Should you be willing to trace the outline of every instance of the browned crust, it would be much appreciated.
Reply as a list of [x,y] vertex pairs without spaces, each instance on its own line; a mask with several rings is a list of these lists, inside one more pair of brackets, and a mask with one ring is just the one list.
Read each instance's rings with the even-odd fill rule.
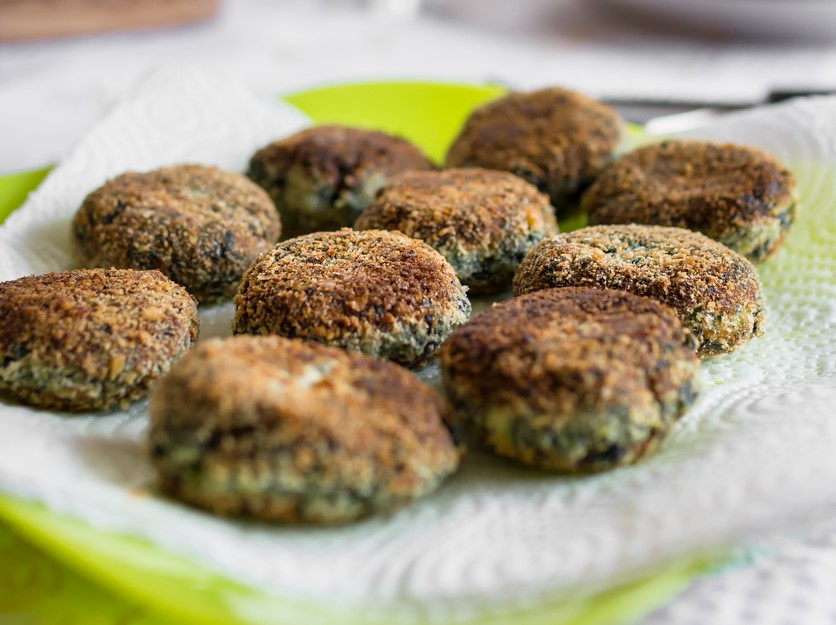
[[622,124],[616,112],[608,106],[584,95],[557,87],[526,93],[513,93],[474,110],[448,152],[446,162],[447,167],[479,167],[509,171],[527,180],[550,195],[552,204],[560,211],[566,208],[611,158],[620,140]]
[[236,315],[233,328],[235,333],[268,334],[303,338],[361,351],[409,365],[419,364],[428,359],[450,332],[469,318],[470,304],[450,264],[428,245],[399,233],[374,230],[361,232],[343,229],[337,232],[309,234],[286,241],[260,257],[245,274],[235,299]]
[[269,520],[322,523],[347,521],[373,512],[393,509],[435,489],[458,465],[461,454],[444,422],[449,408],[441,396],[405,370],[393,364],[327,346],[276,337],[237,337],[200,342],[155,389],[150,406],[150,443],[162,490],[187,502],[223,515],[244,515]]
[[84,261],[87,266],[157,269],[176,282],[184,286],[203,303],[229,298],[234,294],[243,272],[256,257],[274,245],[281,231],[279,217],[270,199],[264,191],[244,176],[201,165],[176,165],[144,173],[129,172],[112,179],[87,196],[73,220],[74,234]]
[[43,408],[76,411],[104,409],[139,398],[197,339],[199,323],[196,302],[182,287],[164,277],[160,272],[110,269],[93,269],[29,276],[0,284],[0,390],[24,403]]
[[378,188],[391,176],[399,172],[415,169],[432,169],[432,164],[416,146],[401,138],[381,132],[336,125],[323,125],[309,128],[260,148],[251,159],[248,174],[253,180],[267,190],[282,215],[286,236],[295,236],[321,230],[332,230],[352,225],[357,217],[369,204]]
[[696,394],[698,365],[692,336],[682,326],[674,312],[659,302],[620,291],[570,287],[540,291],[500,303],[454,332],[439,352],[445,388],[460,418],[498,453],[541,468],[575,471],[593,471],[633,462],[655,447]]
[[691,140],[687,141],[669,141],[641,148],[623,156],[603,172],[583,196],[582,207],[589,212],[590,224],[609,224],[634,223],[681,227],[699,231],[756,261],[766,259],[777,250],[794,220],[797,208],[794,196],[796,184],[793,174],[771,154],[753,147]]
[[624,290],[656,299],[672,307],[698,340],[701,357],[730,352],[763,332],[764,314],[763,290],[754,266],[744,257],[699,233],[678,228],[632,225],[588,227],[545,240],[531,251],[521,264],[514,279],[513,290],[517,295],[554,287],[583,286]]
[[424,241],[438,251],[453,265],[460,279],[473,292],[489,292],[509,288],[516,267],[531,247],[544,238],[558,233],[558,227],[549,199],[532,185],[509,173],[475,168],[440,171],[413,171],[396,175],[383,187],[370,207],[361,214],[354,226],[360,230],[372,229],[395,230]]

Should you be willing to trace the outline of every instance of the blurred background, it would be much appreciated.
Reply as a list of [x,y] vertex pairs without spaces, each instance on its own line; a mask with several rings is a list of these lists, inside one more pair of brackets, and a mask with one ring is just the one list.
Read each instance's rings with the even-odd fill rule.
[[478,82],[492,81],[522,89],[556,83],[625,105],[638,101],[643,107],[637,112],[624,109],[629,117],[645,118],[671,111],[647,109],[647,104],[675,103],[683,110],[711,105],[748,106],[767,100],[775,92],[829,91],[836,88],[836,2],[829,0],[398,0],[0,0],[0,131],[4,147],[0,152],[0,173],[56,162],[137,78],[159,64],[196,60],[236,76],[263,97],[324,83],[377,78],[424,78]]

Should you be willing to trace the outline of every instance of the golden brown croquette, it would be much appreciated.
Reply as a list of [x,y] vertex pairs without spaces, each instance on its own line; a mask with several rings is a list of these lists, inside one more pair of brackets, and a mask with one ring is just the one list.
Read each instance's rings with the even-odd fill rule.
[[686,141],[669,141],[644,147],[623,156],[603,172],[582,197],[582,207],[588,212],[590,224],[617,224],[634,223],[681,227],[701,232],[754,261],[762,261],[776,252],[794,220],[798,209],[794,175],[772,155],[753,147],[690,140]]
[[244,176],[201,165],[176,165],[144,173],[125,173],[109,181],[87,196],[73,221],[74,232],[84,264],[93,267],[114,267],[140,269],[156,269],[183,286],[203,304],[233,297],[244,271],[259,254],[272,248],[279,236],[281,229],[279,217],[267,194]]
[[222,515],[243,516],[272,521],[316,523],[346,522],[376,512],[393,510],[435,490],[458,466],[461,453],[446,425],[448,405],[438,393],[395,364],[327,346],[279,337],[237,337],[204,341],[178,363],[153,391],[150,412],[150,450],[162,490],[175,498]]
[[406,140],[380,132],[335,125],[324,125],[306,129],[289,137],[274,142],[257,151],[250,161],[248,175],[269,193],[281,215],[285,230],[285,237],[351,226],[359,215],[371,202],[378,189],[395,173],[415,169],[431,169],[432,165],[419,149]]
[[448,152],[446,167],[478,167],[508,171],[525,179],[549,195],[559,217],[570,211],[579,194],[611,159],[621,139],[622,123],[612,108],[587,96],[561,88],[554,87],[526,93],[513,93],[474,110]]
[[149,389],[197,339],[199,324],[196,301],[184,289],[158,272],[114,269],[93,269],[29,276],[0,284],[0,392],[32,406],[55,410],[78,411],[101,410],[128,403],[145,395]]
[[384,358],[409,366],[416,366],[428,360],[452,330],[466,322],[471,312],[470,303],[451,265],[437,252],[424,243],[395,232],[343,230],[305,235],[286,241],[260,257],[247,271],[235,298],[236,314],[233,328],[236,334],[271,334],[326,343]]
[[539,291],[498,304],[453,333],[439,353],[444,386],[461,424],[497,453],[543,469],[578,472],[600,471],[635,462],[655,448],[664,439],[679,416],[693,401],[697,392],[699,364],[692,335],[682,326],[674,311],[656,301],[621,291],[569,287]]
[[396,175],[384,186],[370,207],[362,213],[355,226],[359,230],[371,229],[396,230],[427,243],[443,255],[454,268],[459,279],[474,293],[488,293],[508,289],[516,267],[529,250],[544,237],[557,234],[558,226],[547,196],[525,181],[509,173],[475,168],[440,171],[414,171]]
[[762,286],[754,266],[741,255],[699,233],[679,228],[634,225],[588,227],[546,239],[533,249],[520,265],[514,279],[513,290],[516,295],[553,287],[582,286],[626,290],[638,295],[654,298],[673,308],[698,341],[700,356],[709,356],[732,351],[763,332],[764,316],[764,298]]

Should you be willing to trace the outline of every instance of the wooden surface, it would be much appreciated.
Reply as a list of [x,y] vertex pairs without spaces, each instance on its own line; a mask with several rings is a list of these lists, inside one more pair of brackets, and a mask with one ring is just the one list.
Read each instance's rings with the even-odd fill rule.
[[217,11],[219,0],[0,0],[0,41],[6,41],[90,34],[99,32],[178,25],[209,18]]

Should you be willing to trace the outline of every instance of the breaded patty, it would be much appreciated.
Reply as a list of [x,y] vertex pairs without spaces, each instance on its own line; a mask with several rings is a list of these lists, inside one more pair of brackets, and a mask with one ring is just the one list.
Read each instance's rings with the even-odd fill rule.
[[389,177],[399,172],[416,169],[431,169],[432,165],[419,149],[406,140],[380,132],[335,125],[326,125],[306,129],[291,136],[274,142],[257,151],[250,161],[248,175],[268,192],[282,216],[286,237],[324,230],[334,230],[352,225],[361,212],[368,207],[377,191]]
[[584,95],[561,88],[554,87],[527,93],[513,93],[474,110],[447,153],[446,167],[478,167],[508,171],[525,179],[550,196],[559,216],[569,210],[579,194],[611,159],[621,137],[622,122],[612,108]]
[[74,233],[84,264],[93,267],[114,267],[140,269],[156,269],[183,286],[203,304],[232,297],[244,271],[259,254],[272,248],[282,231],[278,214],[266,193],[244,176],[201,165],[175,165],[144,173],[129,172],[112,179],[87,196],[73,220]]
[[681,227],[701,232],[754,261],[764,260],[776,252],[796,217],[798,206],[795,196],[796,183],[793,174],[773,156],[758,148],[693,140],[689,141],[669,141],[644,147],[624,155],[602,173],[582,197],[582,207],[588,212],[590,224],[613,224],[634,223]]
[[29,276],[0,284],[0,392],[29,405],[42,408],[71,411],[101,410],[128,403],[145,395],[151,386],[197,339],[199,324],[196,301],[184,289],[158,272],[111,269],[93,269]]
[[385,185],[370,207],[361,214],[355,225],[358,230],[372,229],[395,230],[424,241],[443,255],[454,268],[459,279],[474,293],[489,293],[509,288],[516,267],[531,248],[542,239],[558,232],[557,222],[547,196],[541,193],[532,185],[509,173],[475,168],[440,171],[415,171],[396,175]]
[[268,334],[302,338],[362,352],[411,366],[422,364],[428,360],[452,330],[466,322],[470,315],[471,305],[452,267],[440,254],[424,243],[399,233],[374,230],[359,232],[348,228],[336,232],[316,233],[288,240],[260,257],[247,271],[235,299],[236,313],[233,328],[235,333]]
[[581,287],[544,290],[499,303],[452,334],[439,353],[444,387],[462,424],[495,452],[532,466],[552,470],[586,472],[605,470],[634,462],[656,448],[697,394],[699,364],[692,335],[682,325],[673,310],[654,300],[625,292]]
[[288,522],[332,523],[349,521],[376,512],[392,510],[435,490],[458,466],[461,453],[445,423],[448,407],[442,397],[407,371],[391,363],[331,347],[278,337],[238,337],[201,342],[162,380],[153,393],[150,410],[150,449],[163,491],[190,504],[221,514]]
[[764,316],[764,299],[763,290],[755,268],[746,258],[702,234],[679,228],[633,225],[613,225],[588,227],[546,239],[533,249],[520,265],[514,278],[513,291],[517,295],[554,287],[587,286],[609,289],[620,289],[659,300],[675,310],[684,324],[697,338],[700,356],[709,356],[732,351],[763,332]]

